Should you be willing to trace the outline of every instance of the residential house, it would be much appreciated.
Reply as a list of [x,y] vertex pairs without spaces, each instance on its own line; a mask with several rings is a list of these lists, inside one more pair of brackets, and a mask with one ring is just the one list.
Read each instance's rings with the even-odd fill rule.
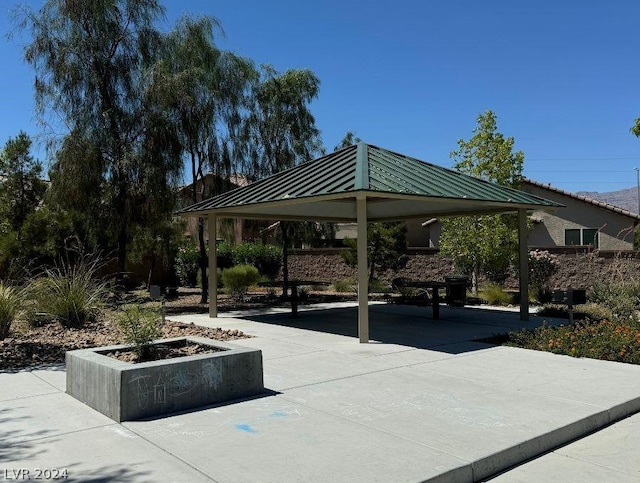
[[[202,180],[198,180],[195,187],[197,202],[240,187],[245,186],[249,183],[246,177],[240,174],[232,174],[228,179],[213,173],[207,173]],[[260,229],[264,227],[265,223],[252,220],[245,220],[236,219],[232,220],[221,220],[219,226],[218,237],[227,241],[235,243],[240,243],[245,240],[259,238]],[[178,209],[194,204],[194,185],[190,183],[179,188],[177,193]],[[197,233],[198,219],[190,216],[186,220],[185,236],[197,241]],[[208,240],[207,222],[205,218],[205,240]]]
[[[557,249],[563,247],[593,247],[605,251],[621,251],[634,249],[634,230],[640,220],[640,215],[607,203],[580,196],[552,186],[528,179],[523,179],[521,190],[540,197],[563,204],[563,208],[558,209],[554,212],[536,212],[532,213],[533,226],[528,239],[529,248]],[[407,240],[409,248],[438,248],[442,227],[437,217],[427,220],[412,220],[407,222]],[[354,237],[355,230],[347,224],[337,232],[337,238]]]
[[528,243],[531,248],[545,248],[585,246],[593,247],[605,251],[621,251],[634,249],[634,231],[640,219],[640,215],[607,203],[574,194],[552,186],[524,178],[521,189],[531,194],[560,203],[566,206],[552,213],[534,212],[532,216],[534,224],[529,236]]

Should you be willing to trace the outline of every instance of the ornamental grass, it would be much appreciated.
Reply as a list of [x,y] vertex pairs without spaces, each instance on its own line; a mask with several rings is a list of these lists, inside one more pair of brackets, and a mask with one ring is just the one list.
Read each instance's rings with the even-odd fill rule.
[[24,293],[22,289],[8,285],[0,281],[0,340],[5,339],[9,334],[13,322],[20,315],[24,301]]

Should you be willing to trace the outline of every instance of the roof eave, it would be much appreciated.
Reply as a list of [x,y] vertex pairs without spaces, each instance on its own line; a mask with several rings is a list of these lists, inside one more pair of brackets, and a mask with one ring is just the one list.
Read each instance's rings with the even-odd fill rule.
[[552,192],[607,210],[633,219],[637,222],[640,222],[640,215],[615,205],[581,195],[576,194],[551,185],[543,183],[527,178],[523,178],[523,182]]

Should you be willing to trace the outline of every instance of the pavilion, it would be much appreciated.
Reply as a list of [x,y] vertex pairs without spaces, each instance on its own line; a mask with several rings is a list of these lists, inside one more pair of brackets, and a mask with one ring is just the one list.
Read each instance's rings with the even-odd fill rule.
[[192,205],[179,211],[182,216],[207,217],[209,234],[210,317],[217,317],[216,287],[217,283],[216,230],[218,218],[239,218],[302,221],[357,222],[358,322],[358,333],[361,344],[369,341],[368,281],[367,272],[367,226],[368,222],[399,221],[408,219],[503,213],[518,213],[520,288],[520,320],[528,320],[528,260],[526,215],[528,210],[554,210],[563,205],[523,192],[479,179],[369,144],[358,143],[313,160],[308,161],[264,179]]

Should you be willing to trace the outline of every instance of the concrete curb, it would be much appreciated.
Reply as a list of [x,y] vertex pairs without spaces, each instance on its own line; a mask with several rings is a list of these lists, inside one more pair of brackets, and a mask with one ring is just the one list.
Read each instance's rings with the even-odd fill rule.
[[[472,482],[489,479],[536,458],[595,433],[617,422],[640,412],[640,398],[635,398],[624,403],[599,412],[577,421],[526,441],[484,458],[470,463]],[[449,475],[445,474],[428,481],[439,482],[451,481]]]

